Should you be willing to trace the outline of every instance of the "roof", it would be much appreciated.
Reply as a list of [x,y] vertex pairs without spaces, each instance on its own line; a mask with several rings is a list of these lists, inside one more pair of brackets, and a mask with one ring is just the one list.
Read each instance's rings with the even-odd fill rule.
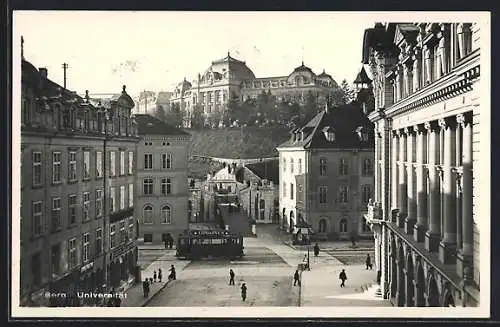
[[148,114],[136,114],[135,118],[137,122],[138,130],[138,135],[179,135],[186,136],[190,134],[178,128],[168,124]]
[[279,182],[279,159],[274,161],[270,161],[259,163],[247,164],[244,166],[262,179],[266,179],[271,181],[276,184],[280,183]]
[[[349,149],[358,148],[356,149],[370,148],[374,148],[374,125],[365,115],[359,103],[355,102],[331,108],[327,111],[323,110],[296,131],[296,141],[291,139],[279,146],[279,148],[294,147],[302,147],[305,149],[341,149],[345,148]],[[360,126],[368,131],[368,141],[361,141],[355,130]],[[330,130],[333,130],[335,134],[335,141],[327,141],[324,133]]]
[[367,84],[371,83],[372,80],[369,78],[363,66],[361,70],[358,74],[355,80],[354,79],[354,83],[358,83],[359,84],[363,83]]
[[318,77],[323,78],[331,78],[333,79],[331,75],[327,74],[326,73],[324,69],[323,72],[319,75],[318,76]]
[[296,72],[308,72],[312,74],[314,76],[315,76],[314,72],[308,67],[304,65],[304,62],[302,62],[301,66],[296,67],[292,73],[292,74]]
[[238,80],[255,79],[255,75],[254,74],[244,61],[241,61],[231,57],[229,51],[226,57],[218,60],[212,61],[211,66],[207,69],[203,75],[204,77],[208,72],[221,74],[220,77],[224,72],[224,70],[230,73],[231,78],[238,79]]

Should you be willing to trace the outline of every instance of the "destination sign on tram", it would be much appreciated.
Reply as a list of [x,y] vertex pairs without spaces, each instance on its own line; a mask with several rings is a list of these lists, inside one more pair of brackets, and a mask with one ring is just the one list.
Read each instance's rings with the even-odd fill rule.
[[228,236],[231,234],[227,231],[219,231],[212,230],[208,231],[191,231],[191,234],[197,236]]

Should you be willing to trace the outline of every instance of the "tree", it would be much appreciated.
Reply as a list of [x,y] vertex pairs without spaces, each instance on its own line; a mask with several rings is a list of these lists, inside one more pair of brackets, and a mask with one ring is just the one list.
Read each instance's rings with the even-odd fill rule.
[[346,80],[345,78],[343,81],[342,79],[341,85],[340,87],[343,93],[343,103],[346,104],[352,102],[356,97],[355,90],[350,86]]
[[158,119],[162,121],[165,121],[166,119],[166,114],[164,109],[163,106],[160,105],[156,107],[155,116]]
[[177,127],[182,126],[182,123],[183,119],[181,110],[180,105],[179,103],[173,103],[172,107],[171,105],[171,109],[166,115],[166,120],[169,124]]
[[204,125],[204,118],[203,109],[201,105],[200,104],[196,104],[193,109],[193,112],[191,118],[191,128],[195,129],[199,129],[203,127]]

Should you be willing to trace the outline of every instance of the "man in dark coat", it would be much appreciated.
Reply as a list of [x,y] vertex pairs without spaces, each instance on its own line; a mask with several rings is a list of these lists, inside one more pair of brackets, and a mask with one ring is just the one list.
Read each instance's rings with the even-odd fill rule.
[[345,287],[345,282],[347,279],[347,277],[344,269],[342,269],[342,271],[339,275],[339,279],[342,281],[340,285],[340,287]]
[[143,289],[144,297],[148,297],[149,293],[149,283],[147,279],[143,281]]
[[246,299],[247,291],[247,287],[245,282],[243,282],[241,288],[241,296],[243,301],[247,300]]
[[319,255],[319,251],[320,251],[318,243],[316,243],[313,249],[314,251],[314,255],[317,257]]
[[297,282],[298,283],[300,287],[300,275],[298,269],[297,269],[294,274],[294,284],[292,285],[296,286]]
[[169,276],[169,279],[174,280],[176,280],[176,273],[174,265],[171,265],[171,268],[168,270],[171,272]]
[[229,285],[235,285],[235,280],[234,282],[235,274],[234,272],[231,268],[230,271],[230,278]]
[[372,269],[372,265],[370,256],[368,253],[366,260],[366,270],[370,269],[370,270]]
[[158,280],[161,284],[162,280],[162,271],[160,267],[158,270]]

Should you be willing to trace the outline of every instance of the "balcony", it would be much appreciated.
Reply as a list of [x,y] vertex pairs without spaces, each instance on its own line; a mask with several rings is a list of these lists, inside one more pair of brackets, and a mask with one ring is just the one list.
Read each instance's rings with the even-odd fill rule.
[[367,213],[365,214],[365,218],[368,224],[372,226],[375,224],[381,224],[384,220],[383,215],[383,211],[381,203],[374,202],[370,199],[369,203],[367,205]]

